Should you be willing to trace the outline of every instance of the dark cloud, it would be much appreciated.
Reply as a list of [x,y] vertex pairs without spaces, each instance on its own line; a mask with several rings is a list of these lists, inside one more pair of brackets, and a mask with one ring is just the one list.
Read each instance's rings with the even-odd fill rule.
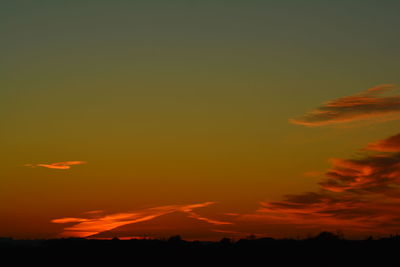
[[383,152],[400,152],[400,134],[397,134],[386,139],[375,142],[372,143],[367,146],[366,150],[380,151]]
[[327,179],[320,183],[323,189],[335,192],[350,191],[358,191],[362,190],[371,192],[374,191],[383,190],[393,184],[398,184],[400,177],[400,153],[392,153],[394,154],[378,155],[374,155],[366,157],[362,159],[332,159],[333,167],[326,173]]
[[[371,143],[361,151],[365,154],[358,158],[343,159],[337,158],[331,160],[332,166],[324,175],[324,179],[319,183],[320,187],[318,191],[285,196],[282,201],[270,202],[263,202],[256,213],[243,215],[237,219],[247,223],[258,223],[258,227],[280,227],[285,231],[293,227],[298,232],[302,229],[314,229],[346,230],[351,233],[368,234],[389,234],[400,231],[400,133],[386,139]],[[393,90],[395,86],[389,85],[381,85],[352,96],[344,97],[328,102],[317,109],[291,121],[294,123],[309,126],[318,126],[349,122],[376,117],[387,120],[389,115],[400,113],[400,95],[387,95],[388,91]]]
[[324,103],[322,106],[302,116],[289,120],[293,123],[308,126],[320,126],[351,122],[366,119],[375,118],[383,120],[388,120],[390,115],[392,115],[400,113],[400,95],[384,95],[389,91],[396,88],[392,85],[380,85],[355,95],[344,97]]
[[[316,192],[309,192],[301,194],[285,196],[282,201],[261,203],[260,209],[255,214],[244,216],[248,220],[258,220],[268,223],[285,224],[293,227],[333,229],[340,229],[363,233],[389,234],[400,230],[400,185],[400,152],[377,152],[359,159],[332,159],[332,167],[325,173],[325,178],[320,184],[320,190]],[[397,136],[373,143],[383,145],[385,151],[393,151],[389,147],[397,146],[398,134]]]

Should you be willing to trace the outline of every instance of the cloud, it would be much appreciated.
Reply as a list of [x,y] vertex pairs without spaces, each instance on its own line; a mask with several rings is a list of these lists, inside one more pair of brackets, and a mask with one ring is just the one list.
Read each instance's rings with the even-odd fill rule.
[[295,124],[303,125],[312,127],[317,126],[322,126],[356,121],[374,118],[383,120],[394,119],[389,115],[400,114],[400,95],[385,95],[385,93],[395,89],[395,85],[387,85],[383,84],[354,95],[341,98],[327,102],[318,108],[297,118],[291,119],[290,121]]
[[[368,234],[389,234],[400,231],[400,133],[385,139],[370,143],[362,151],[362,155],[357,158],[344,159],[340,158],[331,159],[331,168],[320,176],[325,177],[319,184],[320,188],[316,191],[284,196],[283,201],[265,202],[260,203],[260,207],[255,213],[242,215],[237,219],[249,225],[258,225],[258,227],[272,227],[272,229],[296,229],[296,231],[305,230],[344,230],[351,234],[363,235]],[[393,85],[380,85],[355,95],[341,98],[325,103],[319,108],[291,121],[293,123],[308,126],[320,126],[352,122],[365,119],[378,118],[382,120],[393,119],[393,115],[400,115],[400,95],[387,95],[389,91],[395,89]],[[313,177],[315,173],[310,173]]]
[[204,221],[211,224],[218,225],[226,225],[233,224],[230,222],[220,221],[211,219],[204,217],[201,216],[194,212],[187,212],[189,215],[189,217],[202,221]]
[[84,161],[68,161],[66,162],[61,162],[45,164],[27,164],[24,166],[31,167],[42,167],[52,169],[66,170],[71,168],[71,166],[76,165],[86,164],[86,162]]
[[225,234],[229,234],[238,235],[238,234],[243,235],[243,233],[241,232],[236,231],[224,230],[216,229],[212,229],[212,231]]
[[386,139],[371,143],[366,147],[366,150],[378,151],[385,152],[400,152],[400,134],[397,134]]
[[218,221],[203,217],[193,212],[193,209],[202,208],[214,204],[214,202],[205,202],[191,205],[173,205],[156,207],[133,212],[109,214],[109,215],[96,216],[89,218],[61,218],[52,220],[53,223],[75,223],[74,225],[66,227],[60,236],[65,237],[89,237],[97,234],[103,232],[115,229],[115,228],[126,225],[151,220],[160,216],[176,212],[182,212],[193,218],[215,225],[231,224],[227,222]]
[[333,167],[325,175],[329,178],[320,183],[323,189],[335,192],[362,190],[374,191],[383,189],[394,184],[398,184],[400,180],[400,154],[396,153],[388,155],[381,155],[381,154],[369,156],[361,159],[332,159]]
[[84,222],[88,221],[88,219],[80,218],[62,218],[58,219],[55,219],[51,221],[54,223],[61,223],[59,224],[65,223],[80,222]]
[[398,231],[400,228],[398,224],[400,217],[399,199],[394,199],[390,200],[386,197],[381,200],[381,195],[372,193],[360,195],[354,194],[344,194],[336,193],[332,194],[328,192],[321,191],[319,192],[310,192],[297,195],[287,195],[283,201],[275,202],[264,202],[256,213],[247,216],[247,220],[255,220],[262,221],[266,224],[273,224],[286,225],[291,228],[300,229],[316,229],[343,230],[350,234],[389,234]]
[[395,148],[398,144],[398,135],[370,144],[368,148],[379,152],[367,154],[360,158],[352,159],[331,159],[332,166],[325,174],[325,179],[319,183],[320,187],[318,191],[292,195],[286,195],[282,201],[272,202],[262,202],[256,213],[243,216],[239,219],[250,221],[262,221],[269,224],[289,225],[296,228],[319,228],[335,230],[340,229],[352,232],[366,233],[389,234],[400,230],[400,172],[400,154]]
[[360,228],[365,226],[353,218],[349,220],[341,217],[341,212],[352,210],[354,206],[352,199],[339,198],[329,194],[312,192],[308,192],[297,195],[287,195],[283,201],[275,202],[262,202],[257,214],[261,219],[280,224],[301,225],[304,227],[317,227],[337,226],[349,228]]

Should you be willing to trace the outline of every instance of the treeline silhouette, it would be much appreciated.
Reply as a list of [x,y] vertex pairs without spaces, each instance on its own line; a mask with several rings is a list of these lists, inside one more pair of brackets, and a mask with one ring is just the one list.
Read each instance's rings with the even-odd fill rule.
[[172,266],[180,265],[185,266],[227,266],[231,265],[252,266],[318,266],[322,267],[339,266],[400,266],[400,236],[395,235],[385,238],[374,239],[370,237],[363,240],[347,240],[340,235],[329,232],[322,232],[316,236],[303,239],[280,239],[251,237],[234,241],[226,237],[217,242],[185,241],[178,236],[174,236],[164,240],[156,239],[142,239],[120,240],[116,238],[109,240],[101,240],[78,238],[39,240],[14,240],[10,238],[0,238],[0,255],[3,262],[7,262],[4,266],[94,266],[98,265],[123,266]]

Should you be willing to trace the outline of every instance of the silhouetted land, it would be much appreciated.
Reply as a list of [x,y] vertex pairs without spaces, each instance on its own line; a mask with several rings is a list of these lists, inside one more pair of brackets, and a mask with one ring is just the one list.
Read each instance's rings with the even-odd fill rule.
[[389,238],[358,240],[346,240],[329,232],[324,232],[315,237],[301,240],[264,238],[256,239],[243,239],[233,242],[229,239],[223,239],[218,242],[183,241],[179,236],[172,237],[167,240],[146,239],[118,240],[59,239],[45,240],[15,240],[4,238],[0,239],[0,249],[3,263],[10,258],[11,262],[1,266],[37,266],[37,264],[49,266],[95,266],[99,264],[113,266],[224,266],[236,265],[247,266],[375,266],[400,266],[400,236],[393,236]]

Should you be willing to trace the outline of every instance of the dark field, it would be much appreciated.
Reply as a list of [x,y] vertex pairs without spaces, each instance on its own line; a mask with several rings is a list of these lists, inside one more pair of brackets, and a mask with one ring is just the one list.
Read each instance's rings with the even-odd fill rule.
[[243,239],[236,241],[225,239],[215,242],[184,241],[178,236],[172,237],[166,240],[117,240],[60,239],[44,240],[14,240],[5,238],[0,240],[1,255],[3,262],[7,262],[6,266],[95,266],[99,264],[109,266],[226,266],[234,265],[249,266],[399,266],[400,236],[393,236],[389,238],[358,240],[346,240],[329,233],[321,233],[319,236],[302,240],[265,238],[257,239]]

